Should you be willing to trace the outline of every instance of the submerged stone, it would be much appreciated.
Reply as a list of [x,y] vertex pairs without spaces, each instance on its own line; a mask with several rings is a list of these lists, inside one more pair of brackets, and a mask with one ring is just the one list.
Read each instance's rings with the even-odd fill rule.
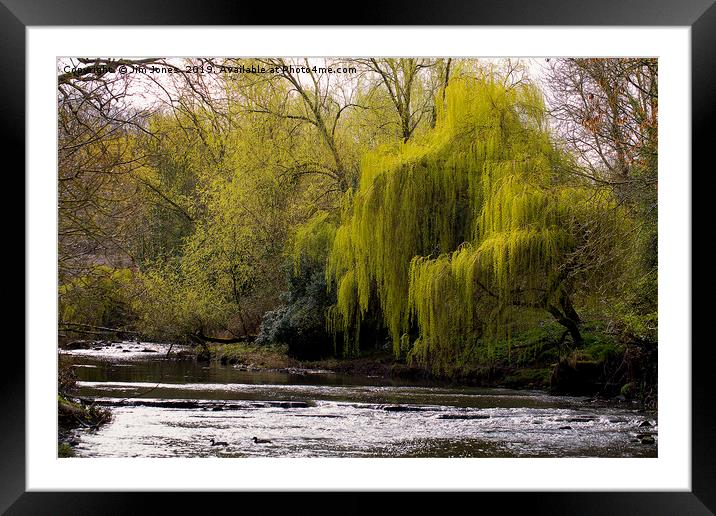
[[284,408],[306,408],[310,406],[307,402],[299,401],[280,401],[276,402],[269,402],[269,406]]
[[413,412],[422,411],[425,409],[418,407],[407,406],[395,405],[388,405],[383,407],[383,411],[394,412]]
[[438,419],[461,420],[486,419],[490,419],[490,415],[480,414],[444,414],[438,416]]

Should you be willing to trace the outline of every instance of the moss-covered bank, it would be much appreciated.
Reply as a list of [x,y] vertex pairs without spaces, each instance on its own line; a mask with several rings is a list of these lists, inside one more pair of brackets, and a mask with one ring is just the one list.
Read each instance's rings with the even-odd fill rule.
[[70,366],[61,359],[59,368],[57,404],[58,410],[58,458],[74,457],[74,448],[75,442],[72,438],[72,430],[79,428],[95,429],[110,421],[112,416],[109,409],[92,404],[73,396],[77,389],[75,376]]

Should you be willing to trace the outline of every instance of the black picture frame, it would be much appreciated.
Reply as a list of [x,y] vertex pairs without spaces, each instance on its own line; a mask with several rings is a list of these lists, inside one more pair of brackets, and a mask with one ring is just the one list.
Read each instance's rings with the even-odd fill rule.
[[[597,2],[582,0],[487,0],[468,2],[395,1],[371,5],[362,3],[340,14],[337,3],[327,7],[313,3],[279,4],[225,0],[203,1],[124,0],[116,3],[105,0],[0,0],[0,80],[4,157],[19,157],[22,167],[25,146],[26,58],[25,30],[28,26],[77,25],[344,25],[438,25],[687,26],[691,28],[692,112],[692,170],[706,168],[707,153],[716,141],[716,58],[716,6],[712,0],[604,0]],[[163,511],[181,513],[209,508],[205,496],[211,496],[210,504],[227,503],[249,509],[255,503],[271,511],[298,509],[302,512],[364,512],[384,503],[374,500],[375,494],[348,493],[340,501],[306,500],[307,493],[273,493],[267,497],[259,493],[198,494],[194,493],[54,492],[25,492],[25,353],[15,339],[7,340],[3,352],[5,366],[1,377],[0,510],[9,514],[133,514],[154,511],[153,505],[160,502]],[[697,339],[695,332],[692,338],[692,490],[688,492],[618,492],[482,493],[450,494],[450,502],[431,500],[443,507],[498,507],[511,513],[518,508],[530,514],[714,514],[716,510],[716,419],[713,383],[714,344],[707,339]],[[704,213],[708,202],[698,203],[694,197],[692,204],[693,235],[701,235],[701,247],[712,241],[711,218]],[[400,500],[403,512],[427,507],[424,493],[414,493]],[[692,298],[692,320],[697,323],[707,319],[708,303],[698,303]],[[692,246],[692,273],[700,258]],[[698,287],[705,292],[710,282],[699,282]],[[691,192],[705,194],[706,188],[695,189]],[[23,265],[26,279],[32,272]]]

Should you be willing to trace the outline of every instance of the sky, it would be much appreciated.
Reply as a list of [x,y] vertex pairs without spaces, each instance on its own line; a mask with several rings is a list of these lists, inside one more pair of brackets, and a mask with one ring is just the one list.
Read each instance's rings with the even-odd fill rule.
[[[139,108],[144,109],[161,104],[168,105],[168,92],[173,98],[176,91],[175,81],[178,76],[169,74],[153,74],[149,76],[141,77],[134,74],[131,79],[137,79],[130,82],[128,92],[130,94],[128,102]],[[479,58],[481,61],[498,65],[506,59],[520,59],[525,66],[531,79],[543,87],[542,80],[547,66],[544,58],[492,58]],[[75,58],[59,58],[57,64],[58,74],[63,72],[67,66],[75,66],[80,64]],[[337,80],[350,87],[350,80],[345,81],[346,75],[328,74],[324,76],[333,83]],[[310,66],[326,66],[326,59],[337,59],[335,58],[307,58]],[[183,69],[185,65],[183,58],[171,58],[167,62]],[[311,79],[309,74],[299,74],[299,80],[308,84]],[[294,61],[298,65],[303,65],[303,58],[286,58]],[[129,57],[126,59],[143,59],[135,57]]]

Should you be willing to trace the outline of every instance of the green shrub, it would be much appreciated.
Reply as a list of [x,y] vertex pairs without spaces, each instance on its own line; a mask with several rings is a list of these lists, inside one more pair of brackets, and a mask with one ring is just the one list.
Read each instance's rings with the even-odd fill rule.
[[288,345],[288,355],[298,359],[309,360],[335,355],[334,336],[326,331],[325,311],[335,301],[328,292],[325,279],[325,273],[322,267],[302,260],[297,270],[286,265],[287,278],[289,289],[282,296],[283,305],[265,314],[255,343],[263,345],[281,343]]

